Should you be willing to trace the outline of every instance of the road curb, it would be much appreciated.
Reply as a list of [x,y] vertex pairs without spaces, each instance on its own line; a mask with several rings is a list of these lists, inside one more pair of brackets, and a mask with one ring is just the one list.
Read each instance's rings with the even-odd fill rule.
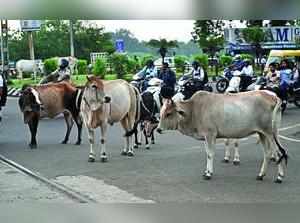
[[7,158],[0,154],[0,160],[13,167],[21,171],[27,175],[39,181],[56,190],[59,192],[64,194],[73,200],[77,201],[80,203],[97,203],[96,201],[77,192],[66,186],[52,181],[44,177],[39,174],[34,172],[11,160]]

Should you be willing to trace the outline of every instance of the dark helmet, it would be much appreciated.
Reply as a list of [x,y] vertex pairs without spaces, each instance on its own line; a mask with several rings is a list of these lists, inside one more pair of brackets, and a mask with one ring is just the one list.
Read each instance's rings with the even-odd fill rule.
[[64,59],[62,59],[59,67],[61,68],[59,69],[64,69],[68,67],[69,63],[68,60]]
[[192,64],[193,67],[199,67],[200,65],[198,61],[193,61]]
[[147,62],[147,66],[149,67],[153,67],[154,65],[154,61],[151,59],[150,58]]

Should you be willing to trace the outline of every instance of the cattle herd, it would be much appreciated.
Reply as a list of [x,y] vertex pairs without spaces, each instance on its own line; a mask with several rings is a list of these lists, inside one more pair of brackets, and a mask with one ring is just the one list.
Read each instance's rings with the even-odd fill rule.
[[[213,165],[216,142],[218,138],[231,139],[239,139],[255,134],[259,136],[259,140],[262,145],[264,157],[261,168],[256,180],[262,180],[266,173],[269,161],[273,156],[276,160],[278,168],[275,183],[281,183],[285,174],[283,160],[287,161],[287,151],[281,145],[278,138],[278,130],[281,120],[281,101],[275,94],[264,90],[232,94],[219,94],[201,91],[196,92],[189,100],[173,100],[165,90],[161,90],[161,108],[157,107],[149,94],[145,93],[140,94],[137,88],[123,80],[106,81],[91,75],[87,77],[85,86],[75,86],[69,82],[50,83],[41,85],[23,87],[19,101],[19,106],[23,114],[25,124],[29,126],[31,137],[29,147],[34,148],[38,147],[36,137],[39,121],[43,117],[53,118],[59,114],[63,113],[67,126],[67,131],[62,143],[67,143],[74,121],[78,129],[77,145],[81,144],[82,125],[86,126],[90,147],[88,162],[94,162],[96,158],[94,147],[95,141],[94,132],[98,127],[102,130],[100,143],[101,147],[100,160],[105,163],[108,159],[106,150],[107,132],[110,125],[120,122],[124,130],[124,146],[120,155],[129,156],[134,156],[134,149],[141,143],[141,137],[138,137],[138,130],[143,131],[146,138],[146,148],[149,148],[148,139],[150,136],[154,144],[154,128],[160,133],[166,130],[176,130],[183,134],[205,142],[205,146],[207,157],[204,179],[210,180],[214,171]],[[234,164],[239,164],[239,155],[236,141],[235,146]],[[224,161],[228,162],[230,156],[227,143]]]

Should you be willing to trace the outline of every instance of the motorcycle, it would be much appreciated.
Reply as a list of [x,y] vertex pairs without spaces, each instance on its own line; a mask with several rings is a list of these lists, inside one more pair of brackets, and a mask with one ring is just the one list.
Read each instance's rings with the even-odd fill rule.
[[213,90],[213,89],[210,83],[204,84],[203,86],[203,84],[200,80],[189,77],[184,75],[178,81],[175,90],[177,93],[173,96],[173,100],[186,100],[192,97],[192,95],[196,92],[200,90],[212,92]]
[[[259,77],[255,83],[254,89],[257,90],[269,90],[275,93],[280,97],[280,93],[278,85],[268,83],[268,82],[267,78],[263,77]],[[299,108],[300,108],[300,88],[299,88],[292,86],[288,91],[288,98],[287,102],[283,102],[282,105],[282,112],[284,112],[287,106],[287,103],[292,103]]]
[[222,74],[218,79],[216,84],[216,88],[219,93],[224,93],[228,87],[229,86],[229,82],[233,76],[233,72],[229,68],[225,68],[223,72],[223,76]]

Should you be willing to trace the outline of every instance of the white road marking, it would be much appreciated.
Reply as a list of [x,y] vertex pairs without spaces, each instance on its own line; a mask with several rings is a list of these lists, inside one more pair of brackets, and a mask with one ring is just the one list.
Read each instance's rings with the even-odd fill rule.
[[96,201],[100,203],[156,203],[151,200],[147,200],[137,197],[130,193],[115,186],[106,184],[103,180],[96,179],[88,176],[84,176],[80,175],[81,176],[60,176],[55,179],[57,183],[65,185],[67,187],[72,188],[72,190],[76,191],[85,196],[87,196]]
[[285,140],[295,142],[300,143],[300,140],[295,139],[291,138],[281,135],[279,135],[279,137]]

